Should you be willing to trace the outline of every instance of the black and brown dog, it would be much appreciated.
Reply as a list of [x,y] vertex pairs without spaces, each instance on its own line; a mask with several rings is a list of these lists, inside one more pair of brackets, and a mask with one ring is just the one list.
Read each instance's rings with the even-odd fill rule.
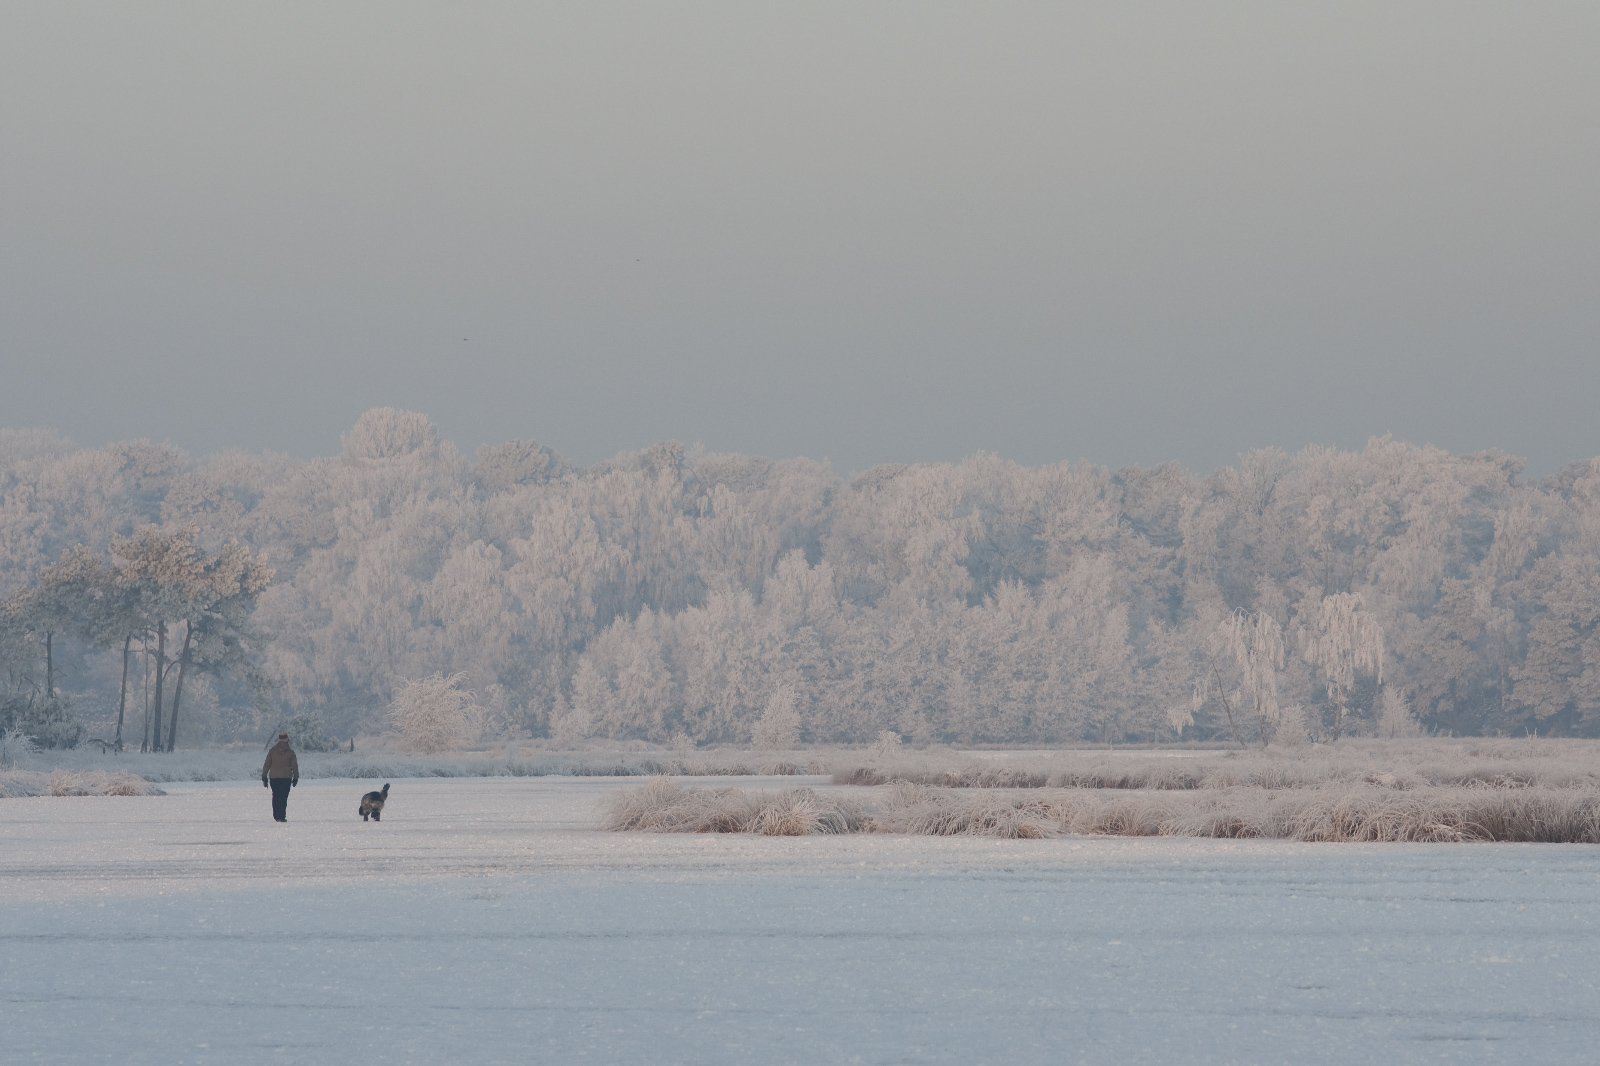
[[387,782],[381,790],[367,793],[362,797],[358,811],[364,822],[370,817],[374,821],[381,821],[381,813],[386,801],[390,786]]

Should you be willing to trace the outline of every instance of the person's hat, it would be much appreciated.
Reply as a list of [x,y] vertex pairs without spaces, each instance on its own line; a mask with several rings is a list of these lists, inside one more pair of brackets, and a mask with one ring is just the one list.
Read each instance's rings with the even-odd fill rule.
[[284,732],[280,732],[277,738],[281,741],[285,741],[289,739],[288,733]]

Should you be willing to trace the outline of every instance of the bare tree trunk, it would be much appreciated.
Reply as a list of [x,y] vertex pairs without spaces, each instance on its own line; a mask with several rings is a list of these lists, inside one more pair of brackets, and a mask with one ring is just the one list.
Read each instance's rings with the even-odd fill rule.
[[149,690],[150,658],[147,635],[141,637],[142,683],[143,707],[143,721],[141,739],[141,753],[149,750],[150,725],[150,694]]
[[119,699],[119,706],[115,739],[115,749],[120,753],[123,747],[122,738],[128,682],[129,659],[132,635],[128,634],[125,638]]
[[192,643],[192,622],[186,621],[185,638],[179,662],[179,670],[177,680],[175,684],[173,702],[171,710],[167,748],[168,752],[175,751],[176,729],[177,731],[179,709],[187,665],[190,658]]
[[155,687],[153,705],[153,718],[152,751],[158,752],[162,750],[161,743],[163,696],[163,688],[165,669],[165,647],[166,627],[164,621],[157,624],[157,646],[155,662]]
[[1248,748],[1238,729],[1230,703],[1227,699],[1222,679],[1214,658],[1210,658],[1214,678],[1217,684],[1218,696],[1224,708],[1233,737],[1242,750]]
[[47,630],[45,642],[46,646],[47,672],[46,697],[47,701],[54,699],[53,684],[53,653],[52,649],[53,633]]

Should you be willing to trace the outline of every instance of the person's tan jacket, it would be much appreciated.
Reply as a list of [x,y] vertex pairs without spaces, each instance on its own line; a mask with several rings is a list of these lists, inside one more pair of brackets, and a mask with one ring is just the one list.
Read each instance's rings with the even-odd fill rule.
[[280,741],[267,751],[262,773],[263,779],[276,778],[288,778],[294,781],[298,780],[298,764],[296,755],[287,741]]

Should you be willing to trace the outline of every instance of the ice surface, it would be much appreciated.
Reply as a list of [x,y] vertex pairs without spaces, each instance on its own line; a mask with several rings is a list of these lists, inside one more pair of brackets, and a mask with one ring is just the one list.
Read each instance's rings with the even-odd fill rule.
[[[876,836],[781,838],[607,834],[591,830],[595,801],[627,779],[502,778],[395,781],[382,824],[363,824],[354,811],[372,782],[308,781],[292,793],[288,825],[270,822],[267,791],[256,785],[167,786],[171,796],[0,800],[0,1061],[72,1063],[1328,1063],[1592,1062],[1600,1042],[1600,848],[1556,845],[1337,845],[1173,839],[1075,838],[1042,841]],[[737,781],[746,788],[822,783],[792,778]]]

